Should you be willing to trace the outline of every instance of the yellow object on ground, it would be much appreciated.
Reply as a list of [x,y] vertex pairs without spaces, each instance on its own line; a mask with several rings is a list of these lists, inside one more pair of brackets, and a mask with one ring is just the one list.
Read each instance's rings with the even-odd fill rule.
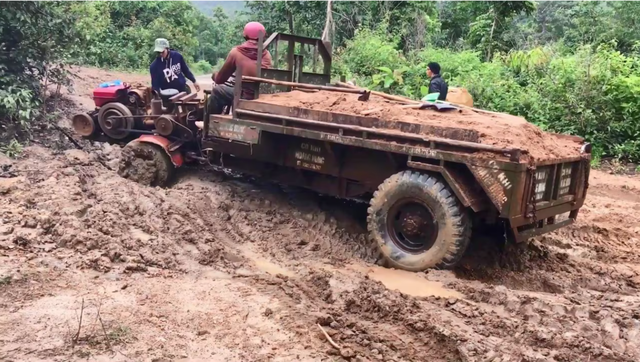
[[449,88],[447,96],[446,101],[455,104],[464,105],[469,107],[473,107],[473,99],[470,93],[464,88]]

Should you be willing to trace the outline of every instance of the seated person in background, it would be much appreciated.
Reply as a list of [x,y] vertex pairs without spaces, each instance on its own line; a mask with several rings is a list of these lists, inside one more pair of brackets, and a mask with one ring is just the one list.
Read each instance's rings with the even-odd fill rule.
[[[220,70],[212,75],[215,85],[212,91],[212,95],[209,99],[208,109],[210,114],[222,114],[224,107],[233,104],[233,87],[235,83],[235,72],[238,67],[242,67],[244,76],[257,76],[258,40],[260,32],[266,36],[266,31],[263,25],[257,22],[250,22],[245,25],[243,35],[246,41],[242,44],[233,48],[228,55],[223,65]],[[270,68],[272,64],[271,56],[268,50],[264,49],[262,55],[262,68]],[[254,91],[249,85],[243,88],[243,98],[250,99],[254,97]]]
[[430,82],[428,92],[429,94],[434,93],[439,93],[438,100],[445,101],[447,96],[448,90],[448,85],[440,75],[440,66],[437,62],[432,62],[427,65],[426,75],[430,78]]
[[168,40],[161,38],[155,39],[155,50],[157,57],[150,66],[150,72],[152,83],[152,89],[159,91],[165,89],[175,89],[179,92],[188,92],[185,76],[193,82],[196,91],[200,91],[200,87],[185,61],[182,55],[178,52],[170,49]]

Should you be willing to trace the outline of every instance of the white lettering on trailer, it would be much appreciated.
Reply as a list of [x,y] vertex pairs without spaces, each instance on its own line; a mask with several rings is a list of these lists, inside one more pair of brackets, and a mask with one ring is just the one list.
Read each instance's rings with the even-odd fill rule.
[[311,154],[300,151],[296,151],[294,155],[297,160],[312,162],[316,164],[322,165],[326,162],[324,157]]
[[305,150],[306,151],[310,151],[316,153],[321,153],[321,147],[313,145],[306,143],[301,143],[301,149]]
[[497,171],[499,168],[495,161],[490,161],[489,164],[490,165],[492,170],[494,170],[490,172],[497,176],[498,180],[503,187],[507,190],[511,190],[512,184],[504,173],[505,172]]

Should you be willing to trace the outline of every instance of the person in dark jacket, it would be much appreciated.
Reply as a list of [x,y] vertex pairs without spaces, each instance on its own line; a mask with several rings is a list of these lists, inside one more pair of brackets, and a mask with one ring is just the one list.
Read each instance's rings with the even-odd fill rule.
[[155,46],[154,50],[157,54],[157,58],[152,63],[150,67],[150,73],[152,81],[152,89],[159,91],[165,89],[175,89],[181,92],[188,92],[188,88],[186,82],[186,78],[192,81],[196,91],[200,91],[200,87],[185,61],[183,56],[178,52],[170,49],[168,40],[161,38],[155,39]]
[[439,100],[445,101],[447,96],[448,90],[448,85],[440,75],[440,66],[437,62],[432,62],[427,65],[426,75],[430,78],[430,81],[428,93],[439,93],[438,101]]
[[[212,91],[212,95],[209,99],[209,114],[222,114],[224,107],[233,104],[233,87],[235,83],[235,72],[238,67],[241,67],[245,76],[257,76],[258,43],[259,33],[266,35],[266,31],[263,25],[257,22],[251,22],[246,24],[243,31],[243,35],[245,39],[244,43],[233,48],[228,55],[223,65],[218,72],[212,74],[212,79],[215,85]],[[272,64],[271,56],[268,50],[264,49],[262,55],[262,59],[261,64],[262,68],[271,68]],[[242,92],[242,98],[250,99],[254,97],[254,90],[250,85],[244,85]]]

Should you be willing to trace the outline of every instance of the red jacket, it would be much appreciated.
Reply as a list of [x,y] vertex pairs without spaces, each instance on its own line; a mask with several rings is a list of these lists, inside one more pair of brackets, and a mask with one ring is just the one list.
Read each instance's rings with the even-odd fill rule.
[[[257,76],[257,65],[258,51],[257,42],[251,40],[233,48],[228,55],[223,65],[216,75],[214,81],[217,84],[224,84],[233,75],[239,66],[243,68],[243,75],[248,76]],[[264,49],[262,55],[262,68],[271,68],[272,64],[271,56],[268,50]],[[243,87],[243,94],[247,97],[253,97],[254,93],[250,85]]]

